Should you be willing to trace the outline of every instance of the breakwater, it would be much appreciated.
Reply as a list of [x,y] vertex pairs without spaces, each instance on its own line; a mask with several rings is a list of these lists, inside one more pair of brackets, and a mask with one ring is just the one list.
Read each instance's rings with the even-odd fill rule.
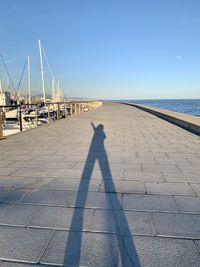
[[124,103],[124,104],[133,106],[142,110],[148,112],[172,123],[185,129],[198,135],[200,135],[200,117],[188,115],[188,114],[181,113],[168,110],[154,107],[150,106],[134,104]]

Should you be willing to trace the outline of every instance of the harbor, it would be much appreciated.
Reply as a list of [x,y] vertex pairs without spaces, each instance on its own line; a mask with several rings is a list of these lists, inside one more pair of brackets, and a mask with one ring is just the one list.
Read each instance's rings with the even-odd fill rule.
[[[41,40],[38,40],[39,56],[40,61],[41,91],[41,95],[36,95],[32,87],[31,74],[31,59],[29,55],[25,62],[21,76],[17,88],[14,84],[13,80],[4,60],[2,55],[0,53],[0,57],[7,76],[7,87],[2,85],[1,74],[0,77],[0,119],[1,129],[0,138],[17,133],[48,124],[60,119],[65,118],[88,111],[101,105],[101,101],[93,99],[80,99],[66,98],[63,90],[61,89],[59,80],[56,81],[48,60],[43,46]],[[47,81],[45,81],[44,61],[43,59],[44,55],[50,72],[51,80],[51,94],[47,96],[46,87]],[[27,66],[27,86],[28,90],[25,92],[20,92],[20,88],[25,72]]]
[[8,106],[0,106],[1,137],[5,137],[12,134],[13,134],[28,130],[51,123],[64,118],[68,118],[82,112],[87,112],[102,105],[102,102],[98,100],[91,100],[85,101],[78,100],[72,101],[59,102],[55,103],[50,102],[45,104],[44,103],[36,104],[25,104]]
[[184,1],[176,0],[162,1],[68,0],[28,0],[0,0],[1,5],[0,28],[0,234],[0,267],[200,267],[200,71],[200,1]]
[[98,108],[72,116],[33,130],[23,132],[9,137],[0,141],[1,156],[0,167],[0,265],[4,267],[57,266],[125,266],[151,267],[160,266],[199,266],[200,260],[200,233],[199,229],[200,217],[200,137],[182,128],[137,107],[120,103],[104,102]]

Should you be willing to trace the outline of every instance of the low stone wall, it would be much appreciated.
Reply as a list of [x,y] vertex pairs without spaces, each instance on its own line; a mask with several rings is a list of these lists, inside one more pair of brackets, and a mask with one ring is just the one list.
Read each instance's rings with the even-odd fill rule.
[[90,110],[100,107],[102,105],[102,101],[90,101],[92,102],[88,102],[89,110]]
[[[194,133],[198,135],[200,135],[200,117],[192,116],[187,114],[175,112],[169,110],[157,108],[149,106],[133,104],[127,104],[133,106],[142,110],[150,113],[157,116],[158,117],[168,121],[189,131]],[[124,103],[122,104],[126,104],[128,103]]]

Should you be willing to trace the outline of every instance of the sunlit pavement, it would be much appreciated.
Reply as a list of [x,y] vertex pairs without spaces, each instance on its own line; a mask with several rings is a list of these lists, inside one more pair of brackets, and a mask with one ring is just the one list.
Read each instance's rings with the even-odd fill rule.
[[164,266],[177,266],[184,267],[200,265],[200,137],[147,113],[132,107],[120,104],[105,103],[102,107],[87,113],[58,121],[53,124],[9,137],[5,140],[0,141],[0,255],[2,261],[0,265],[4,267],[20,267],[52,265],[79,266],[145,266],[149,267]]

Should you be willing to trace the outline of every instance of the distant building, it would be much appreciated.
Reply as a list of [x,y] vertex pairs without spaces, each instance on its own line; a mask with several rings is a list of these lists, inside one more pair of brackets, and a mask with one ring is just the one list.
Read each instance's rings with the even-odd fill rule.
[[1,90],[0,95],[0,106],[6,106],[11,105],[11,97],[10,92],[4,91],[6,92],[2,92]]

